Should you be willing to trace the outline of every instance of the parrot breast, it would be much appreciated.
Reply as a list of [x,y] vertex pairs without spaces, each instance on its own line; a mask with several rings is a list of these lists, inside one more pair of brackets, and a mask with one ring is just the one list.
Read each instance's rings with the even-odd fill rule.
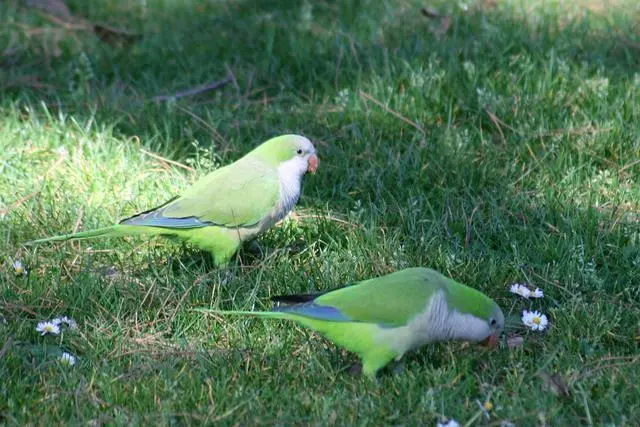
[[399,353],[398,360],[405,352],[419,347],[423,345],[439,341],[453,340],[474,341],[480,341],[488,337],[491,332],[487,325],[486,321],[467,313],[462,313],[455,309],[451,309],[448,305],[446,294],[444,290],[440,290],[432,296],[426,305],[424,310],[415,315],[405,326],[390,328],[379,327],[377,339],[380,344],[386,344]]
[[293,162],[298,159],[294,159],[286,162],[279,167],[278,168],[278,173],[280,185],[280,197],[271,215],[272,223],[268,226],[270,226],[284,218],[295,206],[300,196],[301,188],[301,182],[303,174],[299,173],[298,168],[294,167],[295,163],[291,164],[288,162]]
[[425,309],[418,313],[403,326],[391,328],[379,327],[378,341],[387,345],[397,351],[400,357],[406,352],[432,342],[443,340],[448,338],[448,329],[446,324],[449,312],[445,293],[442,290],[435,293],[425,305]]

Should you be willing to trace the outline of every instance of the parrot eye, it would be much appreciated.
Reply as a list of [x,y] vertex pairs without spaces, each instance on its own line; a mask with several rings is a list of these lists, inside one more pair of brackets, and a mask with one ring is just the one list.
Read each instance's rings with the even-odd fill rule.
[[489,323],[491,323],[489,324],[493,327],[494,325],[495,327],[497,322],[495,318],[491,318]]
[[299,148],[299,149],[296,150],[296,153],[299,155],[301,155],[303,151],[303,150]]

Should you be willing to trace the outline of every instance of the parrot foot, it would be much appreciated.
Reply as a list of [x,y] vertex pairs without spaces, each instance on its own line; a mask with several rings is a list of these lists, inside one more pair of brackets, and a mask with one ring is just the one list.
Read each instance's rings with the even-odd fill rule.
[[361,376],[362,374],[362,364],[359,362],[352,365],[352,366],[348,368],[348,374],[351,376]]
[[390,363],[389,367],[393,375],[398,375],[402,374],[406,370],[406,366],[405,362],[402,358],[401,360],[395,360]]
[[255,260],[259,262],[263,261],[276,251],[271,249],[260,244],[257,241],[253,240],[247,243],[243,251],[242,258],[250,263]]
[[247,246],[247,252],[255,256],[256,257],[263,257],[266,251],[264,250],[263,246],[258,243],[257,241],[253,240],[252,239]]
[[219,282],[221,286],[225,286],[229,283],[231,282],[237,277],[235,271],[231,269],[225,269],[219,276]]

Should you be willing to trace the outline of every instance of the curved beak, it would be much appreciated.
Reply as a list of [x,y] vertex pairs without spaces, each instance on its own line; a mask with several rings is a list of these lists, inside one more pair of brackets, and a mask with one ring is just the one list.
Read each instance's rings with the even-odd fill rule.
[[307,172],[309,172],[313,174],[315,174],[319,164],[319,159],[315,153],[309,157],[308,161],[308,165]]
[[489,348],[495,348],[497,345],[499,338],[499,333],[496,333],[491,335],[484,340],[480,342],[480,344]]

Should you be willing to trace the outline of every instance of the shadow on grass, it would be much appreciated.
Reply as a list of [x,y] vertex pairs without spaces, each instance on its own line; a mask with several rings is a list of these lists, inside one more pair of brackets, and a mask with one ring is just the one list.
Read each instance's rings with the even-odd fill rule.
[[[407,86],[405,68],[417,69],[437,60],[449,85],[447,98],[455,107],[454,122],[475,121],[484,106],[477,103],[477,84],[455,84],[463,77],[465,60],[494,75],[512,68],[540,67],[535,59],[552,57],[565,66],[601,70],[605,77],[628,80],[639,67],[637,51],[621,40],[631,40],[632,18],[624,16],[624,9],[595,11],[581,7],[545,9],[522,6],[485,7],[481,1],[466,12],[441,1],[440,9],[453,14],[452,25],[440,36],[443,25],[420,15],[420,2],[401,3],[369,1],[338,2],[248,1],[222,3],[194,2],[158,2],[146,6],[117,1],[69,2],[73,13],[94,22],[104,22],[142,34],[142,40],[126,47],[106,45],[90,32],[56,25],[33,10],[26,10],[14,2],[3,6],[3,13],[16,21],[3,32],[6,46],[2,60],[7,76],[5,101],[37,106],[43,101],[47,107],[85,122],[91,119],[114,126],[125,136],[139,136],[145,145],[166,152],[179,160],[191,147],[192,140],[215,142],[218,150],[244,151],[245,146],[286,130],[303,132],[334,143],[341,139],[327,125],[327,113],[318,114],[319,108],[330,109],[345,88],[356,94],[359,89],[372,90],[376,83]],[[151,100],[156,95],[174,93],[225,77],[230,72],[235,82],[223,89],[197,97],[158,103]],[[422,128],[432,128],[446,118],[442,101],[437,112],[419,122]],[[481,113],[481,123],[499,136],[493,118]],[[490,89],[511,97],[507,85]],[[399,121],[392,130],[396,135],[400,129],[414,130]],[[343,112],[346,122],[358,117],[358,113]]]

